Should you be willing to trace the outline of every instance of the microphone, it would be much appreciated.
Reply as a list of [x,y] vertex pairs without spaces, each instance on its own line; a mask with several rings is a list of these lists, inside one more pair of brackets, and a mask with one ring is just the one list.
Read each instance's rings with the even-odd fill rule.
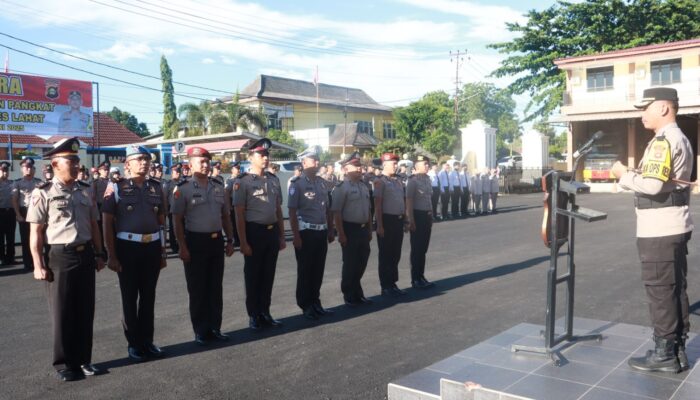
[[587,142],[576,151],[573,154],[573,158],[578,158],[581,154],[586,152],[594,143],[595,142],[605,136],[605,133],[602,131],[598,131],[594,133],[594,134],[588,142]]

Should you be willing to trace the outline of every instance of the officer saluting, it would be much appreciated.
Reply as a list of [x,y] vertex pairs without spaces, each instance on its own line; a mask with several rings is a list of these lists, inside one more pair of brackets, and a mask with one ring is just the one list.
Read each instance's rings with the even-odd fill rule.
[[237,228],[241,244],[240,248],[245,258],[244,271],[246,291],[246,306],[249,317],[249,327],[253,330],[259,330],[262,323],[273,326],[280,326],[281,322],[274,319],[270,313],[271,295],[279,250],[286,248],[284,232],[284,225],[281,207],[282,200],[280,183],[277,177],[266,170],[269,163],[268,154],[272,142],[264,137],[251,145],[249,159],[251,164],[247,172],[240,175],[233,187],[233,203],[235,207]]
[[[97,223],[97,210],[90,187],[76,180],[80,161],[78,156],[79,144],[77,137],[60,141],[44,157],[50,159],[55,175],[52,181],[43,184],[33,191],[26,219],[31,225],[31,249],[33,256],[35,279],[47,281],[50,311],[52,317],[54,349],[53,364],[58,371],[58,378],[64,381],[71,381],[86,375],[94,375],[99,372],[91,363],[95,293],[95,270],[100,271],[104,266],[102,243]],[[49,266],[45,264],[41,253],[44,242],[44,229],[50,248]]]
[[334,215],[335,225],[338,232],[338,240],[342,247],[342,274],[341,287],[346,305],[353,307],[365,303],[372,303],[369,299],[365,298],[361,284],[361,280],[365,271],[370,253],[370,243],[372,236],[371,225],[372,221],[369,189],[363,180],[359,153],[354,152],[341,161],[345,175],[344,180],[337,185],[332,191],[333,201],[331,208]]
[[147,177],[151,156],[148,150],[142,147],[128,146],[126,154],[125,167],[129,172],[130,179],[122,179],[107,188],[102,208],[105,240],[109,255],[108,267],[118,273],[122,299],[124,333],[128,343],[128,357],[137,362],[145,360],[145,356],[160,357],[165,353],[153,343],[155,293],[160,270],[166,266],[166,256],[164,243],[165,199],[160,183],[155,179]]
[[642,280],[645,286],[654,333],[655,348],[642,357],[628,359],[628,363],[632,368],[647,371],[679,372],[689,368],[685,347],[689,326],[689,302],[687,294],[687,243],[691,236],[693,225],[689,211],[690,187],[686,182],[690,180],[693,164],[693,150],[691,144],[675,122],[678,109],[677,90],[669,88],[644,89],[642,102],[634,106],[643,110],[642,119],[645,128],[655,132],[646,149],[640,165],[641,172],[630,170],[618,161],[612,168],[613,174],[618,177],[621,186],[635,192],[635,203],[637,219],[637,246],[641,264]]
[[195,334],[195,342],[200,345],[206,345],[210,339],[229,340],[228,336],[220,332],[221,327],[223,302],[222,297],[222,284],[224,269],[224,242],[221,231],[223,226],[226,236],[225,252],[227,257],[234,253],[229,205],[225,200],[224,187],[220,182],[208,177],[211,156],[208,151],[200,147],[190,147],[187,151],[194,178],[182,182],[174,188],[172,209],[175,232],[179,245],[179,255],[184,263],[187,286],[190,298],[189,306],[192,323]]
[[431,200],[432,194],[431,181],[427,174],[430,169],[430,161],[428,157],[422,155],[418,155],[414,164],[415,172],[408,180],[406,190],[406,207],[409,224],[411,250],[410,254],[412,287],[422,289],[435,285],[424,278],[425,260],[430,240],[432,225],[432,204]]
[[8,179],[10,163],[3,161],[0,165],[0,263],[3,265],[10,265],[14,263],[15,249],[16,216],[12,201],[12,192],[14,183]]
[[397,287],[398,275],[398,265],[400,260],[404,229],[404,218],[405,208],[404,189],[400,180],[396,177],[397,165],[399,157],[391,153],[384,153],[381,158],[383,167],[382,174],[374,183],[374,198],[377,228],[376,226],[378,246],[378,270],[382,291],[382,295],[395,297],[407,293]]
[[297,304],[303,311],[303,315],[308,319],[316,320],[319,315],[325,315],[333,312],[323,308],[320,301],[320,289],[323,279],[328,244],[334,240],[334,231],[332,217],[329,207],[329,183],[317,175],[319,163],[320,147],[314,146],[306,150],[297,156],[302,163],[303,170],[301,175],[292,179],[288,191],[289,220],[293,236],[293,242],[297,263],[297,281],[296,296]]
[[25,270],[30,271],[34,266],[29,242],[30,230],[29,223],[25,221],[32,191],[43,182],[35,176],[35,164],[33,159],[26,157],[19,163],[22,168],[22,177],[15,181],[12,194],[12,203],[16,215],[16,219],[19,224],[20,237],[22,250],[22,257]]

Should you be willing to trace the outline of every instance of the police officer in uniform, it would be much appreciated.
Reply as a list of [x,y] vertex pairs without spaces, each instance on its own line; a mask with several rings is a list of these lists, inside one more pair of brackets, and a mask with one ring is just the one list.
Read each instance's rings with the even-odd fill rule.
[[[104,266],[104,256],[99,230],[97,226],[97,209],[91,187],[76,180],[80,161],[78,156],[79,142],[76,137],[57,142],[53,149],[44,154],[50,160],[56,176],[51,181],[42,184],[33,191],[27,215],[27,222],[31,224],[31,249],[33,256],[35,279],[46,281],[50,312],[53,323],[53,365],[57,369],[59,380],[70,381],[101,372],[91,364],[95,291],[95,270],[100,271]],[[51,248],[48,266],[40,254],[44,243],[44,233]]]
[[223,187],[225,184],[224,178],[221,174],[221,161],[212,161],[211,166],[211,175],[210,173],[211,178],[217,180]]
[[415,171],[408,180],[406,190],[406,208],[409,225],[411,250],[410,255],[412,288],[424,289],[435,285],[426,279],[424,275],[426,254],[429,246],[432,227],[432,205],[431,201],[432,191],[430,179],[427,175],[430,168],[430,159],[422,155],[417,155],[414,165]]
[[335,225],[338,233],[338,240],[342,249],[342,271],[341,288],[346,306],[354,307],[358,305],[372,303],[365,297],[361,284],[361,280],[365,272],[370,253],[370,242],[372,238],[372,217],[370,207],[370,191],[366,184],[362,181],[361,160],[358,152],[354,152],[341,161],[344,173],[344,180],[335,186],[332,193],[333,201],[331,208],[333,212]]
[[629,359],[628,363],[632,368],[645,371],[679,372],[690,368],[685,349],[685,343],[689,329],[689,302],[687,294],[687,244],[693,229],[689,208],[690,188],[685,182],[690,180],[693,164],[693,150],[689,141],[677,125],[678,98],[676,89],[660,88],[644,89],[642,101],[634,106],[643,110],[642,119],[645,128],[654,131],[655,135],[649,142],[638,170],[629,169],[619,162],[614,165],[612,171],[622,187],[634,191],[637,220],[637,245],[641,266],[642,280],[646,290],[653,329],[654,349],[648,351],[645,356]]
[[405,294],[404,290],[398,288],[396,284],[398,280],[398,265],[400,260],[404,231],[404,221],[405,207],[404,188],[401,182],[396,176],[398,165],[399,157],[391,153],[383,153],[382,158],[383,166],[382,175],[374,182],[374,198],[376,214],[376,227],[378,246],[378,269],[382,295],[394,297]]
[[235,209],[233,205],[233,188],[240,174],[240,162],[234,161],[229,164],[230,165],[231,177],[225,181],[225,188],[227,200],[231,207],[231,220],[233,231],[234,247],[240,247],[240,240],[238,235],[238,231],[236,228]]
[[54,175],[52,166],[49,164],[44,164],[43,169],[42,167],[43,177],[43,182],[48,182],[52,180]]
[[440,183],[438,177],[438,166],[434,164],[431,168],[431,170],[427,173],[431,181],[432,196],[431,197],[433,218],[436,219],[437,215],[437,206],[439,202],[440,196]]
[[22,257],[25,271],[31,271],[33,268],[33,263],[32,256],[29,245],[29,232],[30,234],[29,224],[25,220],[32,192],[42,181],[35,177],[35,168],[33,159],[26,157],[19,163],[22,169],[22,178],[15,180],[12,195],[12,203],[19,226],[22,251]]
[[448,208],[450,200],[452,190],[452,186],[449,177],[450,172],[449,169],[449,164],[445,163],[443,165],[443,169],[437,174],[440,186],[441,219],[445,220],[449,219]]
[[125,167],[129,172],[130,179],[123,179],[107,188],[102,208],[105,240],[109,256],[107,264],[110,269],[118,273],[122,302],[124,331],[128,344],[128,357],[137,362],[143,361],[146,356],[161,357],[165,353],[153,343],[154,325],[154,311],[156,288],[160,270],[166,266],[166,256],[164,244],[165,200],[161,185],[156,179],[148,177],[151,154],[144,147],[128,146],[126,154]]
[[172,216],[173,192],[175,187],[180,183],[185,180],[184,176],[182,174],[182,163],[177,163],[171,167],[171,178],[164,186],[164,190],[166,194],[166,199],[168,206],[168,228],[169,246],[173,252],[177,253],[179,252],[179,248],[176,236],[174,230],[174,226]]
[[293,236],[293,242],[297,264],[297,276],[296,299],[298,305],[307,319],[316,320],[320,316],[328,314],[333,312],[323,308],[320,299],[320,290],[323,279],[328,244],[334,240],[334,232],[332,216],[329,206],[329,192],[328,183],[318,175],[320,147],[314,146],[307,149],[296,157],[302,162],[303,170],[302,175],[292,179],[288,191],[289,220]]
[[205,345],[212,339],[225,341],[229,339],[221,330],[223,301],[222,292],[224,265],[224,240],[222,236],[222,226],[226,234],[225,254],[230,257],[234,253],[230,214],[230,207],[225,198],[224,187],[219,181],[208,177],[211,157],[208,151],[200,147],[190,147],[187,151],[193,174],[192,179],[181,182],[174,187],[172,210],[176,236],[179,244],[179,256],[184,262],[186,280],[190,299],[189,306],[196,344]]
[[455,162],[452,167],[453,167],[449,173],[449,180],[451,188],[450,200],[451,204],[451,215],[453,219],[458,219],[461,215],[460,210],[460,206],[462,191],[459,173],[459,163]]
[[0,262],[3,265],[14,265],[15,247],[16,216],[12,201],[12,194],[14,183],[8,178],[10,162],[2,162],[0,165]]
[[281,206],[282,201],[281,186],[277,177],[266,170],[269,163],[269,150],[271,143],[270,139],[264,138],[250,145],[249,153],[250,166],[248,171],[240,175],[233,188],[233,203],[235,207],[237,228],[241,244],[240,248],[245,260],[244,267],[246,294],[246,306],[249,317],[249,327],[256,332],[261,329],[261,324],[277,327],[282,324],[270,315],[271,296],[279,251],[285,248],[284,224]]

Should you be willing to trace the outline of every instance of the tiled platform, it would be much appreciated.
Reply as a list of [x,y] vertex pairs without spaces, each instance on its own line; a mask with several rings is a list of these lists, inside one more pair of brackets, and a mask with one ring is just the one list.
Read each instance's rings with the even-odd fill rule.
[[[541,346],[544,342],[540,336],[543,326],[523,323],[516,326],[474,346],[389,384],[388,391],[388,400],[451,399],[496,399],[527,398],[541,400],[647,400],[652,399],[695,400],[700,399],[700,369],[696,365],[700,352],[700,337],[691,334],[686,346],[692,369],[681,374],[659,373],[645,373],[632,370],[627,364],[627,358],[642,355],[652,346],[651,328],[628,324],[579,318],[574,319],[574,335],[597,333],[604,335],[601,342],[590,341],[559,345],[563,365],[556,367],[549,358],[531,353],[511,351],[511,344],[521,344]],[[488,390],[483,392],[465,390],[465,394],[456,397],[454,392],[444,393],[448,381],[463,382],[473,382]],[[443,394],[441,398],[441,378],[443,381]]]

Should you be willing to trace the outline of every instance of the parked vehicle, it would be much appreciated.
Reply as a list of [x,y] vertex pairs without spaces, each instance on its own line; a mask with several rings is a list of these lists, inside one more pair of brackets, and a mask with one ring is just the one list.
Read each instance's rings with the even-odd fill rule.
[[611,182],[615,181],[615,176],[613,175],[611,170],[613,165],[618,158],[618,154],[589,154],[584,161],[583,178],[584,182]]
[[498,167],[503,168],[501,169],[508,168],[522,168],[522,156],[520,155],[515,155],[511,156],[507,156],[500,159],[499,159],[497,163]]

